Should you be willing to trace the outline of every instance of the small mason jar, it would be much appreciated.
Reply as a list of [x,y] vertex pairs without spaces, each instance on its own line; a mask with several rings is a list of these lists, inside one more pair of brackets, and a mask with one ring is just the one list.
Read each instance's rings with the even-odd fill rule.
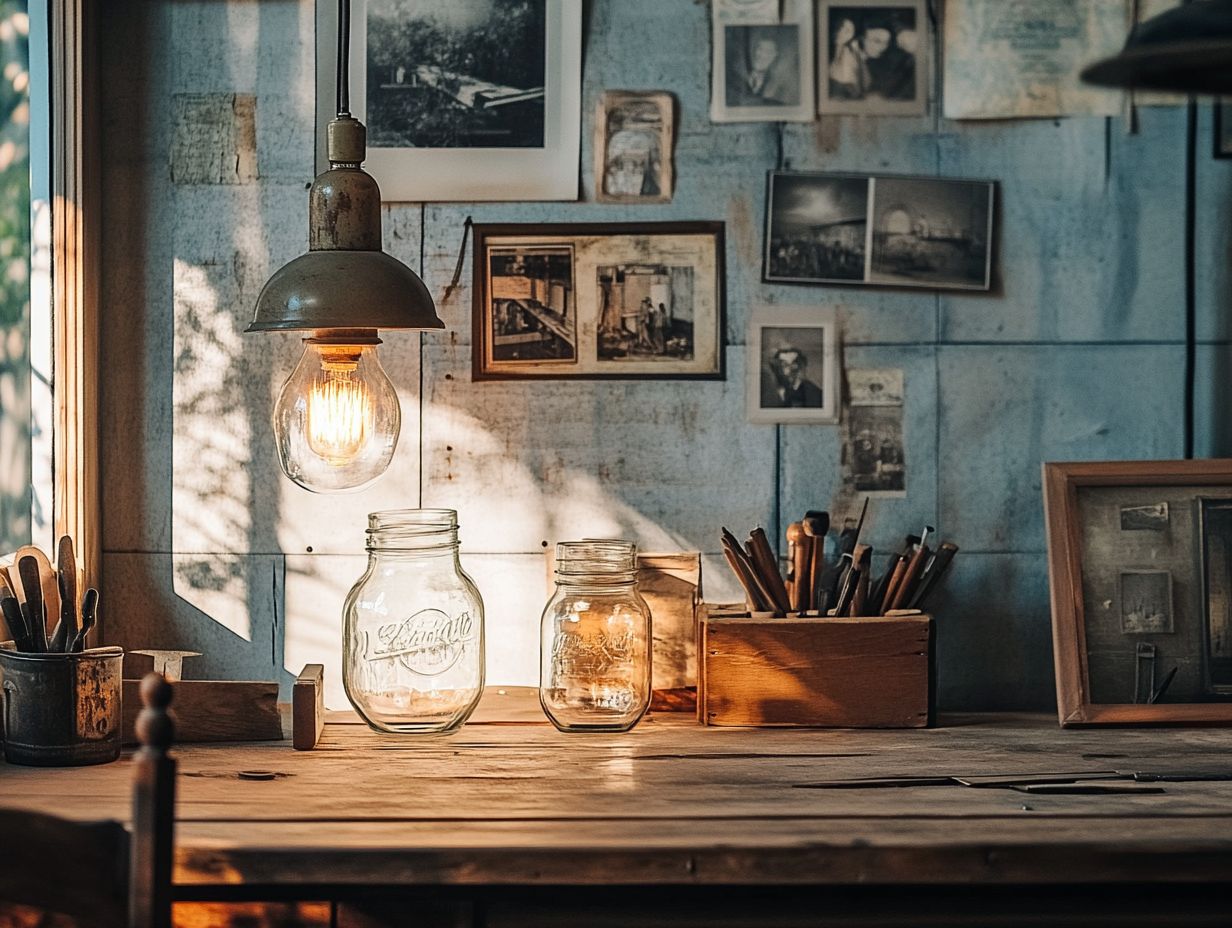
[[541,622],[541,657],[540,700],[547,717],[561,731],[628,731],[640,720],[650,704],[652,635],[650,610],[637,590],[636,545],[622,541],[582,541],[559,543],[556,548],[556,591],[545,607]]
[[344,686],[351,704],[374,730],[398,733],[435,733],[453,731],[463,724],[479,702],[484,682],[484,611],[479,591],[460,566],[457,518],[454,510],[390,510],[370,514],[367,532],[368,567],[344,602]]

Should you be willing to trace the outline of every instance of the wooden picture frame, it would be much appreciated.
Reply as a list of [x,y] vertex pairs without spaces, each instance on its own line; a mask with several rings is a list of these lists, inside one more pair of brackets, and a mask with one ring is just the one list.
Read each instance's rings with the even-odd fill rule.
[[625,380],[725,380],[725,227],[723,222],[689,222],[573,224],[476,224],[473,228],[472,372],[474,381],[549,379]]
[[[1201,590],[1202,627],[1198,630],[1206,647],[1209,603],[1203,556],[1202,502],[1205,492],[1218,493],[1221,499],[1232,500],[1232,459],[1172,461],[1045,463],[1042,469],[1059,723],[1064,727],[1091,725],[1148,725],[1189,724],[1232,725],[1232,701],[1141,703],[1093,701],[1092,673],[1088,662],[1088,621],[1084,590],[1084,529],[1080,516],[1080,497],[1084,490],[1149,488],[1156,494],[1174,493],[1191,503],[1188,514],[1175,501],[1163,510],[1165,517],[1178,521],[1170,528],[1175,546],[1194,546],[1187,552],[1194,575],[1187,578],[1195,590]],[[1141,635],[1131,635],[1141,656],[1143,646],[1152,647]],[[1144,536],[1157,535],[1153,530],[1132,533]],[[1191,558],[1195,550],[1200,554],[1195,563]],[[1124,564],[1126,568],[1144,565]]]
[[[99,585],[102,562],[98,406],[99,378],[100,204],[101,184],[97,23],[103,14],[100,6],[87,0],[54,0],[51,5],[52,198],[53,261],[52,294],[55,424],[54,524],[57,536],[68,534],[74,539],[81,574],[79,589]],[[96,636],[102,640],[101,623]]]

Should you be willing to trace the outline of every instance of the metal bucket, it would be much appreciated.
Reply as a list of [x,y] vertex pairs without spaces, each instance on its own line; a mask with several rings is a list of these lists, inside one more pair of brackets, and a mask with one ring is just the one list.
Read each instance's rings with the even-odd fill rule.
[[106,763],[119,759],[121,746],[122,648],[109,647],[68,654],[54,653],[24,653],[0,649],[0,687],[3,695],[4,757],[8,763],[39,766],[74,766]]

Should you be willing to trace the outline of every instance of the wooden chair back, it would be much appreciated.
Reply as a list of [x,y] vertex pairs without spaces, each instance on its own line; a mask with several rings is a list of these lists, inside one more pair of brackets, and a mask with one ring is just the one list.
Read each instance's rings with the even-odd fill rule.
[[160,674],[150,673],[142,682],[141,691],[144,707],[137,721],[137,733],[141,746],[134,758],[132,835],[118,822],[81,823],[30,811],[0,809],[0,910],[6,902],[64,915],[83,925],[113,928],[170,928],[176,762],[168,753],[175,729],[168,709],[174,691]]

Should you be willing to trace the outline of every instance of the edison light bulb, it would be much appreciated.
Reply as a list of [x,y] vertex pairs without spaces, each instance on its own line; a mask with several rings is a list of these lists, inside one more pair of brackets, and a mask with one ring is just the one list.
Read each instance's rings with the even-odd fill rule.
[[297,484],[313,492],[335,492],[360,489],[385,471],[396,449],[401,423],[400,409],[395,389],[379,363],[375,344],[347,345],[305,338],[305,351],[282,389],[273,411],[273,425],[280,463],[285,474]]

